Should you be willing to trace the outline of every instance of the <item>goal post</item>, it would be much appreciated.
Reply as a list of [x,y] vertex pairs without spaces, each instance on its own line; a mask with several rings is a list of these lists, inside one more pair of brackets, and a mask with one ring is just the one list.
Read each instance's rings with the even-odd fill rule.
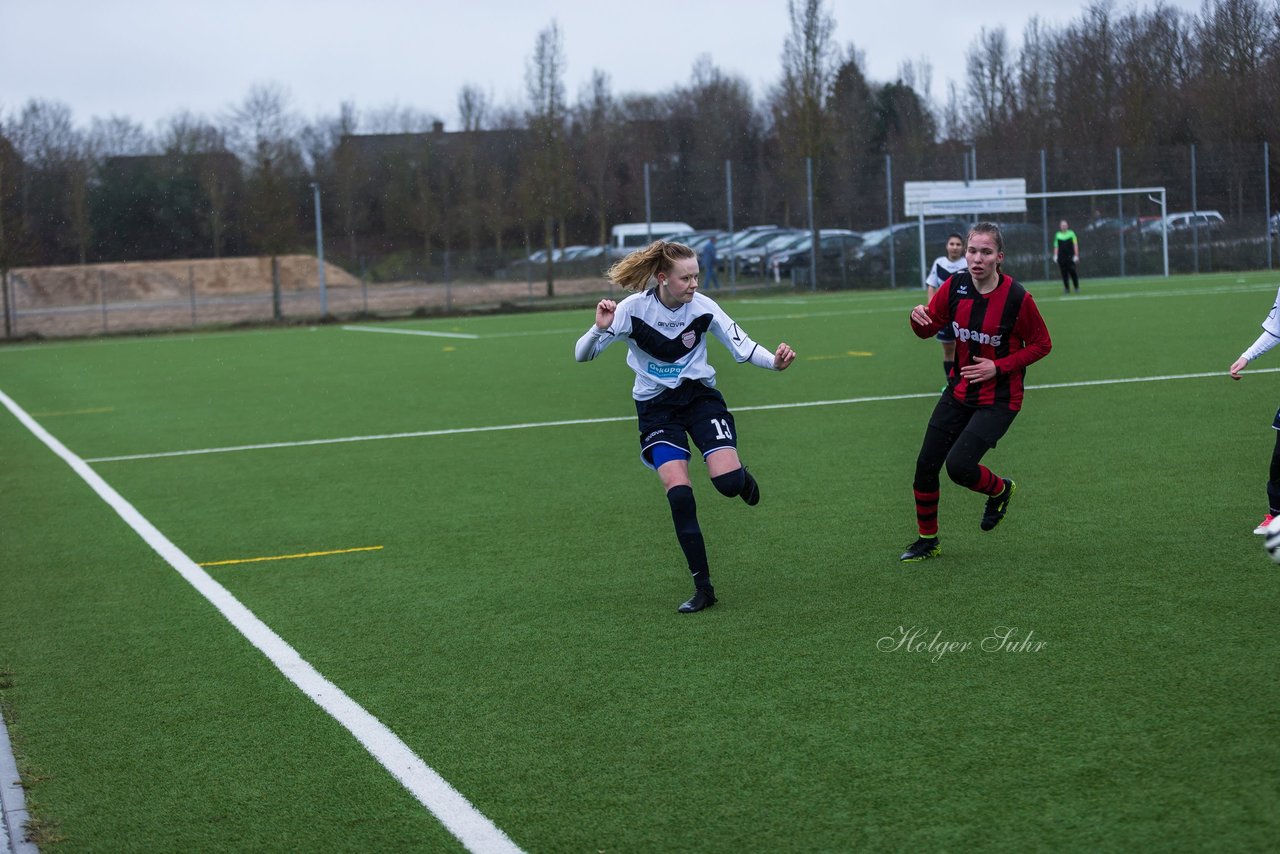
[[[1026,213],[1028,200],[1070,199],[1087,197],[1139,195],[1159,204],[1163,277],[1169,277],[1168,218],[1166,187],[1118,188],[1045,192],[1025,192],[1025,179],[995,179],[980,181],[904,182],[904,204],[906,216],[917,218],[920,265],[921,272],[926,271],[925,216],[1007,213]],[[1047,222],[1045,222],[1045,258],[1049,255]]]

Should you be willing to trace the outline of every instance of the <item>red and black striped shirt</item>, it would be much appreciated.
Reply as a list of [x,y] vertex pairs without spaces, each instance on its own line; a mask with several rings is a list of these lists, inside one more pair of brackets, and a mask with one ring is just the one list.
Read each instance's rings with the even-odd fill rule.
[[[950,327],[955,334],[957,380],[949,392],[960,402],[972,406],[1019,410],[1023,400],[1025,367],[1049,354],[1052,344],[1049,333],[1032,297],[1021,284],[1002,273],[996,288],[987,294],[979,294],[968,271],[954,274],[935,293],[927,308],[932,322],[925,326],[912,325],[913,332],[922,339],[932,337],[943,327]],[[988,382],[972,384],[958,375],[963,366],[974,364],[977,357],[993,360],[997,369],[996,377]]]

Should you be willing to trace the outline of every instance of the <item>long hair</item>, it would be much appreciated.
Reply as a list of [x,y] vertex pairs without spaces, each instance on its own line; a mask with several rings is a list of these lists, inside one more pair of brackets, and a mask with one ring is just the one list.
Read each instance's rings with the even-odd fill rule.
[[[981,221],[974,224],[970,230],[968,237],[970,238],[975,234],[985,234],[991,237],[994,241],[997,252],[1003,254],[1004,252],[1004,242],[1002,233],[999,226],[995,223],[987,221]],[[997,262],[996,269],[997,274],[1002,274],[1002,266]],[[969,241],[966,237],[966,246]]]
[[658,240],[645,247],[632,252],[612,265],[605,273],[609,280],[627,290],[638,292],[645,290],[650,280],[659,272],[669,273],[676,261],[696,257],[694,251],[685,244]]

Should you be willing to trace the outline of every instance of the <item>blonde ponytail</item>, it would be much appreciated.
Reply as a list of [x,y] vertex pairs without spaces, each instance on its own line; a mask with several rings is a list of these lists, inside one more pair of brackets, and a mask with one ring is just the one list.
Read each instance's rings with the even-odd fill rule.
[[606,272],[607,279],[623,288],[635,292],[640,292],[646,289],[650,280],[660,272],[668,273],[676,260],[697,257],[692,249],[682,243],[673,243],[657,240],[645,247],[632,252],[612,265]]

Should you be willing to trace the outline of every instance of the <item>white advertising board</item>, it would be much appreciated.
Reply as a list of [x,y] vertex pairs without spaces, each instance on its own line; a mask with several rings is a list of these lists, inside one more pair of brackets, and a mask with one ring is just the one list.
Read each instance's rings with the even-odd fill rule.
[[1026,183],[1024,178],[1009,179],[993,179],[969,181],[904,182],[905,216],[989,213],[1020,213],[1026,211]]

